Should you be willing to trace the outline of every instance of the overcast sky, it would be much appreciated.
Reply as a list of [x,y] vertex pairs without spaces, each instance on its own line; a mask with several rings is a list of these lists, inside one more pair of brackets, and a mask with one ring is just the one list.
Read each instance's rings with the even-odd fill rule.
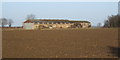
[[1,1],[8,2],[118,2],[120,0],[3,0]]
[[10,19],[13,19],[14,21],[14,25],[22,25],[22,22],[24,22],[26,17],[26,15],[31,14],[35,14],[37,18],[49,18],[54,19],[52,18],[63,19],[79,20],[86,20],[92,22],[92,25],[97,25],[98,22],[103,23],[105,19],[107,19],[108,16],[115,15],[118,13],[118,3],[116,2],[13,2],[15,3],[11,2],[4,2],[2,6],[2,9],[3,17]]

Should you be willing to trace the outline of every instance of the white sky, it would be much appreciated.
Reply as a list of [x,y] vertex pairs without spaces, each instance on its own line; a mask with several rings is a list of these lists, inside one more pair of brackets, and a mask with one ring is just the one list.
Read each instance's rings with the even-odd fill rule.
[[0,0],[3,2],[116,2],[120,1],[120,0]]

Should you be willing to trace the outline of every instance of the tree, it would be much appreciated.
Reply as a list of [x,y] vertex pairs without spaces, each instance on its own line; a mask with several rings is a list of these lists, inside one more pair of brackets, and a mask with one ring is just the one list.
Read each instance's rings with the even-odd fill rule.
[[101,23],[98,23],[97,26],[100,27],[101,27]]
[[11,27],[13,23],[13,20],[11,19],[9,19],[8,22],[9,27]]
[[27,20],[31,20],[36,18],[34,14],[31,14],[27,15]]
[[8,24],[8,22],[6,18],[1,18],[0,21],[0,25],[3,27]]
[[108,18],[109,19],[105,21],[104,26],[105,27],[120,27],[120,15],[111,15],[113,16],[109,16]]
[[109,21],[107,19],[104,23],[104,27],[111,27],[109,25]]

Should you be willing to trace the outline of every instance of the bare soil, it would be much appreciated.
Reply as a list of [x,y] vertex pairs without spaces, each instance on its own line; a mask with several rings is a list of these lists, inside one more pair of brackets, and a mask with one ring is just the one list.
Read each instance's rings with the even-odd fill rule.
[[106,29],[102,28],[100,29],[74,29],[68,30],[70,29],[60,30],[8,30],[2,31],[2,44],[3,58],[117,58],[118,56],[118,29]]

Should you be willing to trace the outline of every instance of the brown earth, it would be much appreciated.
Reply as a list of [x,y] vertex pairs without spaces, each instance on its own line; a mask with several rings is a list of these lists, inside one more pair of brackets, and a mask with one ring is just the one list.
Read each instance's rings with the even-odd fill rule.
[[60,30],[8,30],[8,31],[6,30],[1,33],[3,33],[3,37],[2,41],[3,45],[3,58],[117,58],[118,56],[118,37],[118,29],[106,29],[102,28],[100,29],[82,29]]

